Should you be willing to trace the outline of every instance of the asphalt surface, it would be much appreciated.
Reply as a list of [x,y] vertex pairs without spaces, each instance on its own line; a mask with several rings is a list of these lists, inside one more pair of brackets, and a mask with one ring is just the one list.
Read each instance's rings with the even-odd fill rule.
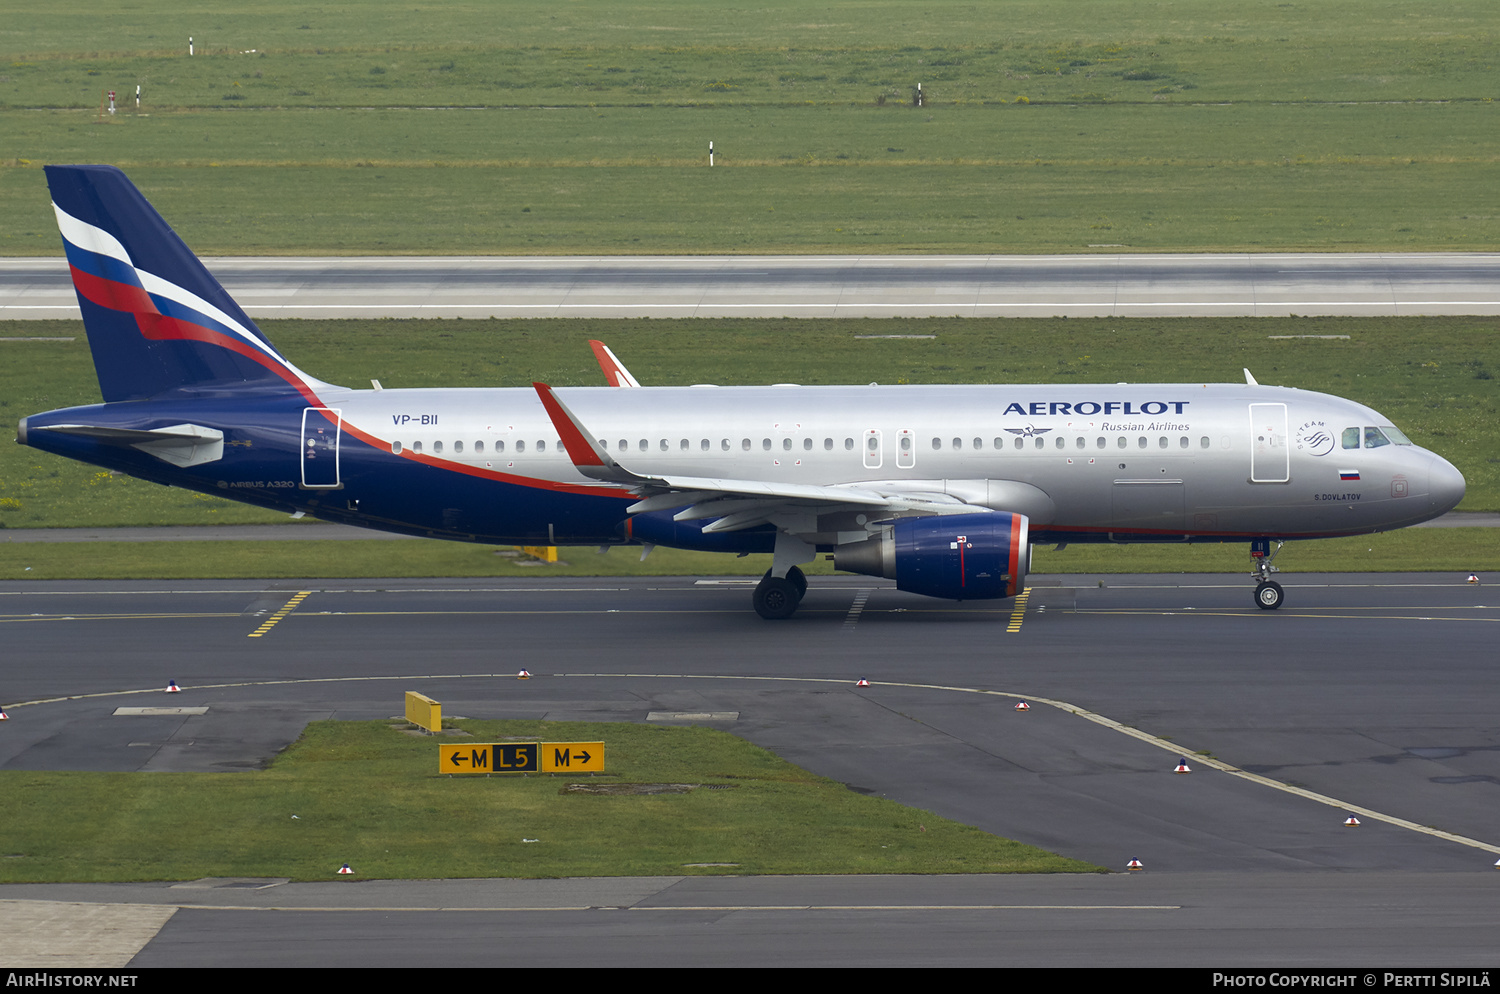
[[[0,585],[6,659],[0,769],[243,770],[261,765],[314,718],[383,718],[399,711],[402,691],[416,688],[464,716],[643,721],[654,711],[733,713],[711,723],[851,786],[1116,870],[1086,877],[667,878],[577,881],[326,882],[210,881],[193,885],[0,885],[0,935],[41,917],[120,915],[136,924],[119,964],[445,964],[1278,965],[1495,966],[1500,735],[1493,723],[1500,597],[1455,575],[1284,575],[1289,597],[1280,612],[1255,610],[1244,576],[1037,577],[1018,626],[1012,604],[931,602],[861,578],[818,579],[793,620],[767,624],[750,612],[748,584],[707,578],[485,580],[68,582]],[[116,716],[117,706],[205,707],[203,714]],[[311,593],[261,638],[247,637],[301,590]],[[1184,755],[1194,772],[1171,772]],[[184,693],[162,694],[169,677]]]
[[[1500,253],[1434,254],[1230,254],[1226,255],[651,257],[452,257],[208,258],[205,264],[252,317],[783,317],[1078,316],[1490,315],[1500,313]],[[65,262],[61,257],[0,259],[0,318],[77,318],[77,307]]]

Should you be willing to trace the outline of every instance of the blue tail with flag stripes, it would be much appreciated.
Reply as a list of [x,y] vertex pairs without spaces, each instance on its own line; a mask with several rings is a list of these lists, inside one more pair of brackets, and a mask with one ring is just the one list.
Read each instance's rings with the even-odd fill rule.
[[143,399],[181,391],[205,393],[252,389],[310,394],[320,383],[297,370],[278,351],[120,170],[103,164],[44,167],[104,400],[110,402]]

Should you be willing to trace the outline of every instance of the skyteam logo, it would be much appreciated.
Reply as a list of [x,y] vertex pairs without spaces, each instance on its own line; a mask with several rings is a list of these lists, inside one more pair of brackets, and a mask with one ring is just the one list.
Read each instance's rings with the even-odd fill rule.
[[1295,437],[1296,449],[1319,458],[1328,454],[1334,449],[1335,439],[1325,422],[1316,420],[1304,423],[1298,427]]

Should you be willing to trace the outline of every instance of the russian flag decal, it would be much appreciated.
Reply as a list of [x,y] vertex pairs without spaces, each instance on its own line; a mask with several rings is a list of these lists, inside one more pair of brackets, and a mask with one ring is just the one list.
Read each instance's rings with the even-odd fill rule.
[[1340,481],[1360,481],[1360,474],[1357,469],[1340,469]]

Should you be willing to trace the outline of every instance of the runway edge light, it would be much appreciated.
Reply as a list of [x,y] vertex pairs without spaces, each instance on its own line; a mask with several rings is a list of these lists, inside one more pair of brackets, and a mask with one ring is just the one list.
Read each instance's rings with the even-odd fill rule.
[[523,669],[517,673],[517,679],[525,680],[530,678],[531,674],[527,670]]
[[1357,827],[1361,824],[1355,816],[1351,816],[1343,822],[1345,827]]
[[344,863],[337,872],[338,875],[352,875],[354,871],[352,871],[349,863]]
[[856,686],[859,687],[866,688],[870,686],[868,679],[860,678],[862,679],[858,680]]
[[1030,705],[1024,701],[1018,701],[1014,706],[1013,710],[1020,712],[1029,711]]
[[1186,762],[1186,758],[1180,756],[1179,763],[1174,770],[1174,773],[1183,774],[1190,773],[1191,770]]
[[1143,869],[1143,865],[1139,859],[1131,859],[1127,865],[1128,870],[1134,871]]
[[170,679],[168,685],[165,689],[165,693],[179,693],[180,689],[174,680]]

